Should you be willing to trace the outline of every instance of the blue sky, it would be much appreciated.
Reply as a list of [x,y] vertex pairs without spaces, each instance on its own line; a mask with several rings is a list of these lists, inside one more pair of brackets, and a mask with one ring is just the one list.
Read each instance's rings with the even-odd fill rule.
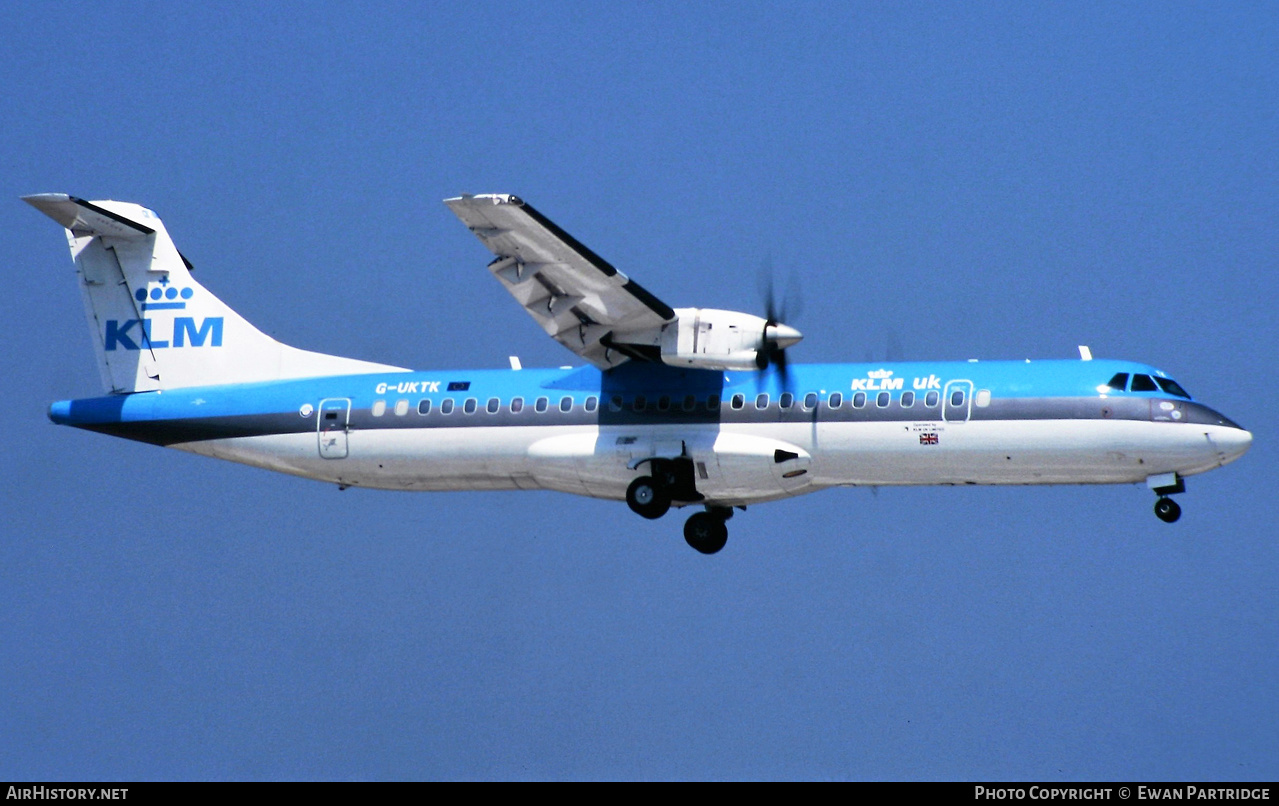
[[[1279,776],[1279,562],[1271,479],[1279,470],[1272,423],[1279,184],[1279,17],[1271,4],[449,4],[316,3],[190,8],[173,3],[11,4],[1,10],[0,245],[11,285],[0,366],[11,410],[0,556],[0,779],[400,778],[1273,779]],[[667,303],[759,311],[758,270],[767,262],[803,289],[796,362],[881,359],[892,342],[910,359],[1070,358],[1085,343],[1099,356],[1152,362],[1256,434],[1252,451],[1233,467],[1190,479],[1179,524],[1159,523],[1144,487],[837,490],[739,512],[728,548],[709,559],[684,546],[678,516],[648,523],[617,504],[548,493],[401,494],[348,490],[50,425],[47,403],[100,391],[63,235],[17,196],[41,191],[140,202],[157,211],[203,283],[266,332],[301,347],[419,368],[545,366],[570,362],[482,269],[490,256],[439,201],[462,192],[516,192]]]

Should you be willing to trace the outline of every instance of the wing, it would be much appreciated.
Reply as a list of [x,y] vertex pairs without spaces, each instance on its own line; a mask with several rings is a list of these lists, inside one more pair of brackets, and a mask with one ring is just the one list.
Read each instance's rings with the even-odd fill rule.
[[444,201],[496,257],[487,267],[548,334],[572,351],[603,370],[632,359],[660,361],[661,327],[675,320],[677,313],[516,196],[489,194],[453,198]]

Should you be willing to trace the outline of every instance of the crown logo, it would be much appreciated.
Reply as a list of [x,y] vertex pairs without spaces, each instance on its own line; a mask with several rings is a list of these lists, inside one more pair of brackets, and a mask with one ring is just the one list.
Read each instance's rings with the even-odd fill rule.
[[141,310],[184,309],[187,301],[194,296],[194,291],[191,287],[181,288],[167,286],[167,282],[162,281],[161,286],[156,286],[149,288],[139,288],[134,293],[134,297],[140,304]]
[[868,372],[868,377],[874,379],[884,379],[892,376],[894,372],[887,370],[882,369]]

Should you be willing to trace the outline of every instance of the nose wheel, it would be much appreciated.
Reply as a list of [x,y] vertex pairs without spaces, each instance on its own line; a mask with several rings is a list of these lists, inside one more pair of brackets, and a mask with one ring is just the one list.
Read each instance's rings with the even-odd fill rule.
[[1148,477],[1147,485],[1158,497],[1154,507],[1155,514],[1161,520],[1167,523],[1172,523],[1178,520],[1181,514],[1181,507],[1168,496],[1175,494],[1184,493],[1186,488],[1183,478],[1177,473],[1173,472]]
[[1154,509],[1156,516],[1161,520],[1167,523],[1172,523],[1177,521],[1181,515],[1181,508],[1172,498],[1160,496],[1156,502]]

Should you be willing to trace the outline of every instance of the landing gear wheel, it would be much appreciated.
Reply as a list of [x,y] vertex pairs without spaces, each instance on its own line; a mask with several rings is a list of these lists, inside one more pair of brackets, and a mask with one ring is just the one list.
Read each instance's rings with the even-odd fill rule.
[[684,529],[685,541],[693,548],[702,554],[713,554],[719,551],[725,546],[729,534],[723,518],[708,512],[702,512],[691,515],[686,522]]
[[1181,508],[1172,498],[1160,497],[1156,502],[1154,509],[1156,516],[1166,523],[1172,523],[1177,521],[1181,514]]
[[631,510],[647,519],[659,519],[670,509],[671,499],[666,490],[651,477],[643,476],[632,481],[626,492],[626,501]]

